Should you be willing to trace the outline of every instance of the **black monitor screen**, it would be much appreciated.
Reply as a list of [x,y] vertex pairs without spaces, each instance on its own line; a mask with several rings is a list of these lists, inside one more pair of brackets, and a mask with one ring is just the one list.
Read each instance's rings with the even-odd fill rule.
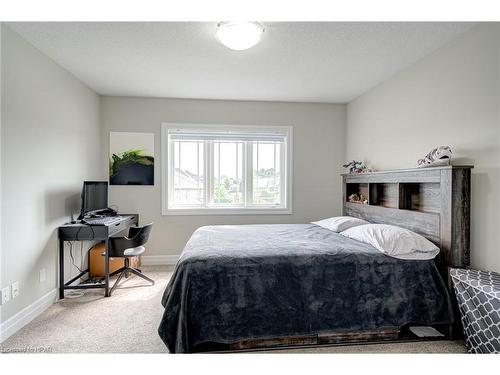
[[108,182],[102,181],[85,181],[84,184],[82,196],[82,216],[90,212],[106,209],[108,206]]

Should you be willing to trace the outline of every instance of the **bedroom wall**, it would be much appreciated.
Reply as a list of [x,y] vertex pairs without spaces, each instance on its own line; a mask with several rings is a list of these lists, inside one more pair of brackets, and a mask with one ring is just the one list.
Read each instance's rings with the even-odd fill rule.
[[[51,293],[55,296],[57,269],[57,236],[56,229],[60,224],[69,220],[72,213],[78,211],[82,180],[87,179],[104,178],[101,167],[104,162],[100,141],[99,97],[68,72],[64,70],[3,24],[1,37],[2,51],[2,83],[1,173],[2,191],[1,286],[5,287],[16,281],[20,281],[20,295],[2,306],[2,323],[38,299]],[[39,272],[42,268],[46,270],[46,280],[39,283]]]
[[[179,255],[194,230],[203,225],[220,224],[287,223],[300,223],[335,215],[341,213],[340,202],[341,182],[339,176],[345,153],[345,105],[324,104],[198,100],[142,98],[112,97],[101,97],[102,122],[106,149],[110,131],[136,131],[153,132],[155,136],[155,186],[110,186],[110,204],[116,204],[121,212],[138,212],[142,223],[153,221],[155,225],[147,250],[147,255]],[[293,215],[283,215],[161,216],[161,146],[160,131],[162,122],[169,122],[211,124],[294,125],[293,166]]]
[[500,29],[499,23],[478,25],[456,40],[436,51],[390,79],[348,104],[347,117],[347,159],[365,160],[378,169],[406,168],[415,166],[416,160],[438,145],[450,145],[453,151],[456,164],[474,164],[472,182],[471,245],[472,267],[500,272],[500,248],[498,244],[498,224],[500,220]]

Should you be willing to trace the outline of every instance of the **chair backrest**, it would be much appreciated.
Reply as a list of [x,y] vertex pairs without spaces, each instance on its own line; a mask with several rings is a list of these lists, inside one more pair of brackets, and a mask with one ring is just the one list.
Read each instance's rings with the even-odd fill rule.
[[148,240],[153,226],[153,222],[142,227],[130,227],[129,230],[128,237],[111,237],[109,243],[109,248],[110,256],[118,257],[123,256],[125,250],[136,247],[144,245]]
[[132,241],[136,244],[132,247],[135,247],[143,245],[148,241],[150,233],[151,233],[153,225],[153,222],[148,224],[141,227],[130,227],[129,229],[128,238]]

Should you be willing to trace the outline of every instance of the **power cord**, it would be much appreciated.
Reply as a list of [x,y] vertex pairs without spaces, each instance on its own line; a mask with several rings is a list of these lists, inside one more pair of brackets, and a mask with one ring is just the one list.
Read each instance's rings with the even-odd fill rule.
[[[85,292],[83,290],[81,291],[72,290],[65,293],[65,298],[78,298],[84,296]],[[76,264],[73,253],[73,241],[69,241],[69,247],[71,262],[74,267],[81,273],[84,271],[79,267]],[[83,225],[78,228],[76,235],[76,241],[79,241],[81,245],[80,248],[80,260],[84,259],[83,258],[83,241],[79,239],[79,235]],[[94,229],[92,225],[86,225],[91,229],[92,233],[92,238],[89,240],[92,241],[95,239],[95,233]]]
[[[70,256],[72,264],[80,273],[83,272],[76,264],[73,254],[73,243],[71,240],[69,243]],[[80,260],[82,258],[83,242],[84,241],[81,241],[82,245],[81,250],[81,256]]]
[[[81,297],[85,294],[84,291],[71,290],[66,292],[65,293],[65,298],[77,298]],[[83,272],[76,264],[73,254],[73,241],[69,241],[69,247],[71,262],[72,264],[80,273]],[[82,259],[82,250],[81,253],[81,258],[79,259]],[[82,243],[83,245],[83,240]]]

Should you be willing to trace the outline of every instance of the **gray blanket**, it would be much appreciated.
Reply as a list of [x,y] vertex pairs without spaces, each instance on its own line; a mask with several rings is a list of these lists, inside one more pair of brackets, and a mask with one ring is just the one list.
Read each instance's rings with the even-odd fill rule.
[[187,243],[161,301],[165,309],[159,328],[160,336],[171,352],[191,352],[206,343],[230,343],[253,338],[263,338],[333,332],[340,330],[367,330],[385,327],[399,327],[408,323],[429,324],[443,324],[452,322],[452,312],[448,293],[433,261],[409,261],[388,257],[369,245],[345,237],[317,226],[308,224],[209,226],[198,229]]

